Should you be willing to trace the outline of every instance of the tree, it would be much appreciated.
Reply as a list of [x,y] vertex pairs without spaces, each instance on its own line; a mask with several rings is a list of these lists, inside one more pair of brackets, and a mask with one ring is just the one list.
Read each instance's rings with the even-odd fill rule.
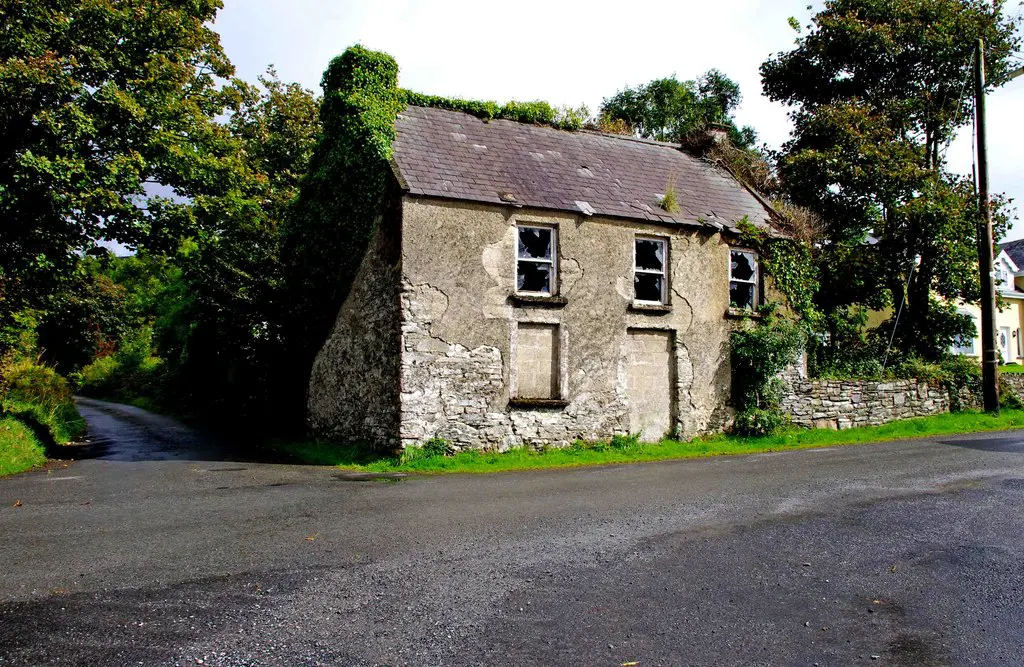
[[[930,359],[940,356],[966,324],[947,303],[958,299],[977,300],[976,207],[970,183],[946,171],[943,150],[957,129],[969,121],[972,104],[969,82],[975,40],[985,38],[992,85],[999,85],[1007,73],[1008,57],[1020,44],[1015,22],[1003,13],[1003,3],[978,0],[830,0],[812,20],[809,32],[797,40],[795,49],[764,62],[761,69],[766,96],[793,106],[794,138],[784,145],[778,167],[786,194],[795,203],[812,209],[824,219],[826,236],[818,258],[822,280],[818,301],[837,333],[847,307],[856,304],[873,308],[905,302],[897,339],[902,349]],[[997,239],[1006,228],[1007,217],[1004,209],[996,204]]]
[[[92,250],[100,239],[114,240],[132,246],[168,250],[193,231],[195,220],[188,211],[188,201],[223,188],[234,176],[228,128],[213,122],[237,91],[217,84],[234,72],[210,25],[222,3],[218,0],[169,1],[165,0],[0,0],[4,26],[0,33],[0,220],[0,319],[8,320],[24,306],[44,304],[47,295],[75,276],[81,255]],[[152,186],[162,186],[177,198],[155,195]]]
[[[281,242],[285,221],[305,175],[320,132],[318,96],[296,83],[283,83],[271,67],[256,86],[236,84],[239,101],[226,123],[238,165],[233,186],[222,194],[196,197],[190,208],[200,230],[180,251],[175,260],[183,269],[188,296],[175,320],[190,322],[187,338],[167,351],[196,402],[206,407],[222,408],[238,416],[264,410],[280,391],[305,395],[301,388],[280,385],[272,379],[292,361],[280,335],[289,311],[288,297],[282,294]],[[158,340],[163,328],[157,327]]]
[[739,85],[717,70],[712,69],[694,81],[678,81],[675,76],[655,80],[635,88],[627,88],[604,100],[601,107],[601,116],[607,121],[624,121],[640,136],[660,141],[681,142],[687,135],[701,130],[712,124],[721,124],[728,127],[732,143],[746,149],[756,143],[756,132],[748,126],[739,129],[731,115],[741,101]]

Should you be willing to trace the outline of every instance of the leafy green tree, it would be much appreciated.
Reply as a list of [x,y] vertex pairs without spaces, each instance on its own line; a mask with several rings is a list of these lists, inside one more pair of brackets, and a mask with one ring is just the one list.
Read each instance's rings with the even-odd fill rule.
[[237,86],[240,102],[226,122],[239,163],[237,185],[221,195],[197,197],[190,210],[197,220],[199,233],[181,249],[175,260],[183,269],[189,296],[175,322],[189,322],[188,338],[177,350],[168,350],[182,370],[182,378],[202,405],[223,407],[237,414],[260,410],[279,391],[295,390],[302,397],[304,389],[281,386],[273,380],[280,367],[288,365],[289,354],[281,339],[282,320],[289,314],[286,299],[282,294],[281,242],[284,222],[308,167],[320,132],[318,97],[298,84],[281,82],[272,68],[259,81],[259,86]]
[[[238,92],[219,83],[234,73],[211,26],[221,0],[0,0],[3,25],[0,41],[0,220],[0,318],[9,320],[26,305],[38,305],[76,273],[81,255],[93,249],[99,239],[112,239],[133,247],[173,250],[179,238],[192,233],[195,220],[188,212],[188,200],[222,189],[235,175],[228,128],[212,122]],[[178,198],[152,195],[155,184],[171,190]]]
[[640,136],[661,141],[680,142],[688,135],[701,130],[712,124],[720,124],[728,127],[732,143],[743,148],[750,148],[756,141],[756,132],[748,126],[739,129],[732,116],[741,99],[739,85],[717,70],[712,69],[694,81],[680,81],[674,76],[655,80],[633,88],[626,88],[603,101],[600,112],[605,121],[624,121]]
[[[999,85],[1007,73],[1008,57],[1020,44],[1015,21],[1003,12],[1003,2],[988,3],[981,0],[830,0],[812,20],[810,30],[796,41],[796,47],[765,62],[761,69],[766,96],[793,106],[794,138],[784,145],[778,167],[787,197],[819,214],[825,224],[825,239],[818,257],[822,287],[817,298],[836,335],[850,305],[895,306],[905,299],[897,341],[903,350],[928,358],[940,356],[956,334],[968,324],[935,298],[977,300],[976,206],[971,184],[945,170],[943,150],[957,129],[970,119],[972,55],[977,37],[985,38],[992,85]],[[1006,230],[1007,214],[998,199],[995,207],[997,238]]]

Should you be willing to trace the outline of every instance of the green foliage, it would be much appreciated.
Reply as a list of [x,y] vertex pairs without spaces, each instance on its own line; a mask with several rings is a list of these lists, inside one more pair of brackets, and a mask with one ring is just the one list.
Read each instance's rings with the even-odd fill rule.
[[397,64],[390,56],[355,46],[333,60],[323,75],[324,95],[320,113],[323,133],[311,159],[309,173],[301,184],[299,196],[283,230],[282,247],[283,278],[281,332],[288,351],[287,376],[280,381],[291,390],[294,402],[286,407],[295,415],[302,415],[304,390],[312,363],[348,291],[369,242],[391,199],[389,195],[392,178],[389,164],[397,114],[404,106],[397,84]]
[[433,437],[428,440],[421,446],[414,446],[406,447],[401,453],[400,458],[405,464],[437,458],[441,458],[451,456],[455,454],[456,450],[451,443],[444,439],[439,437]]
[[664,193],[659,204],[662,209],[669,213],[677,213],[680,209],[678,201],[678,196],[674,180],[670,178],[669,182],[666,184]]
[[98,238],[113,239],[132,246],[173,247],[179,237],[195,229],[187,204],[147,193],[146,183],[160,183],[184,198],[195,198],[218,188],[231,177],[232,159],[224,150],[227,132],[213,121],[225,108],[233,94],[217,84],[233,72],[210,25],[222,3],[218,0],[131,2],[27,1],[3,3],[4,28],[0,33],[0,122],[4,140],[0,155],[0,314],[0,324],[27,306],[46,306],[49,295],[75,276],[81,255],[94,249]]
[[720,124],[727,128],[733,145],[749,149],[756,141],[756,134],[751,127],[738,128],[731,115],[741,100],[739,85],[714,68],[694,81],[679,81],[674,76],[655,80],[635,88],[627,88],[604,100],[600,110],[601,117],[610,121],[620,120],[628,124],[639,136],[660,141],[682,142],[684,138],[713,125]]
[[122,334],[139,324],[138,315],[132,311],[125,289],[99,270],[99,261],[88,257],[83,263],[80,271],[67,288],[54,294],[37,328],[39,346],[42,351],[44,361],[66,374],[90,362],[95,356],[111,349]]
[[493,101],[470,100],[432,95],[401,89],[397,92],[402,103],[411,106],[446,109],[469,114],[486,121],[494,119],[512,120],[516,122],[551,126],[560,129],[573,131],[581,129],[590,123],[590,111],[586,106],[574,107],[563,106],[556,109],[544,101],[525,102],[511,101],[501,105]]
[[12,416],[0,416],[0,477],[15,474],[42,465],[46,460],[46,450],[44,445],[26,424]]
[[738,411],[734,428],[740,435],[769,435],[778,431],[788,423],[780,408],[783,381],[778,376],[787,367],[797,361],[806,341],[804,332],[800,325],[771,313],[761,322],[746,321],[743,326],[733,331],[730,338],[732,362],[733,399]]
[[[822,282],[815,301],[826,322],[854,306],[904,305],[895,345],[911,355],[938,361],[946,348],[949,318],[933,296],[949,302],[977,300],[976,205],[971,182],[948,172],[943,162],[945,147],[957,129],[970,120],[973,92],[969,84],[975,39],[985,38],[987,66],[994,86],[1004,81],[1011,54],[1021,45],[1016,20],[1005,15],[1002,2],[992,4],[979,0],[831,0],[812,19],[810,31],[797,39],[796,47],[765,62],[761,69],[766,96],[793,106],[794,138],[783,146],[778,169],[788,200],[817,212],[824,223],[825,238],[816,257]],[[1004,200],[997,196],[994,208],[996,239],[1002,235],[1008,223]],[[942,335],[918,335],[934,331]]]
[[69,383],[52,368],[32,358],[9,355],[0,364],[0,410],[5,415],[12,415],[35,429],[44,443],[64,444],[85,434],[85,425],[73,402]]
[[153,329],[146,324],[125,334],[120,341],[118,349],[113,355],[100,357],[70,376],[82,394],[94,397],[132,403],[144,402],[149,406],[174,411],[194,407],[171,397],[174,389],[172,382],[177,379],[169,370],[165,360],[152,354]]
[[813,330],[820,324],[821,316],[815,303],[815,296],[819,287],[818,269],[813,260],[810,243],[804,240],[771,235],[767,230],[755,226],[746,217],[738,223],[740,234],[739,244],[757,251],[765,274],[771,277],[772,282],[785,298],[786,304],[800,319],[806,328]]

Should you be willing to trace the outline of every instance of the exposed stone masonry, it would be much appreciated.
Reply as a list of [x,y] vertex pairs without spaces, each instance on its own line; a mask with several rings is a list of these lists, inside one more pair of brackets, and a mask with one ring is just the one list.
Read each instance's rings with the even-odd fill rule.
[[948,412],[950,403],[946,389],[912,379],[888,381],[806,380],[786,377],[787,387],[782,404],[783,411],[789,413],[794,424],[812,428],[834,428],[838,429],[883,424],[891,421]]

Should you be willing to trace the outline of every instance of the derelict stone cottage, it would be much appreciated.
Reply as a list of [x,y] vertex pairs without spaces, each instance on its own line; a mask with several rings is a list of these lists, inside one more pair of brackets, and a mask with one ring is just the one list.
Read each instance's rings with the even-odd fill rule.
[[[381,447],[408,446],[439,436],[460,447],[501,449],[524,444],[560,443],[638,432],[648,441],[673,433],[685,437],[720,428],[728,421],[730,313],[759,303],[764,287],[755,252],[737,246],[739,220],[765,227],[772,215],[763,202],[726,172],[675,145],[586,131],[573,132],[503,120],[484,121],[460,112],[411,106],[398,116],[393,162],[396,197],[378,227],[333,330],[315,361],[309,392],[309,421],[318,436],[371,443]],[[659,206],[670,189],[678,204],[671,213]]]

